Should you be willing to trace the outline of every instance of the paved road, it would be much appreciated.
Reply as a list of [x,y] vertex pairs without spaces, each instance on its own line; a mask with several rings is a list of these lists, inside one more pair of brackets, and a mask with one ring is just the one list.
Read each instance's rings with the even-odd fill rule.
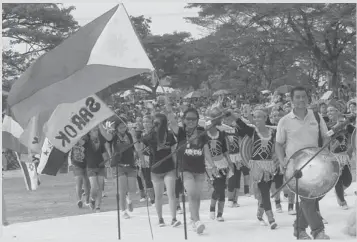
[[[20,171],[4,171],[3,189],[7,208],[7,216],[10,223],[26,222],[59,217],[72,216],[91,213],[90,209],[78,209],[76,205],[76,199],[74,185],[74,181],[72,173],[66,174],[59,174],[55,177],[47,176],[41,176],[41,185],[37,191],[27,191]],[[115,188],[115,184],[111,181],[106,182],[106,192],[109,196],[103,200],[102,211],[112,211],[116,209]],[[139,207],[146,206],[146,202],[139,203],[139,195],[137,194],[133,200],[135,207]],[[210,198],[211,193],[206,182],[202,199]],[[353,172],[354,181],[356,181],[356,166],[354,162],[353,167]],[[165,203],[167,203],[167,198],[165,197]]]

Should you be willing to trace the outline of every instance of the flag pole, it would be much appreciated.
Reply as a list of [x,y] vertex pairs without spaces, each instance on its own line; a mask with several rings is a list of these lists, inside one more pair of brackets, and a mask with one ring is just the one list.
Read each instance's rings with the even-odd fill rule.
[[117,162],[116,167],[116,194],[117,210],[117,215],[118,231],[118,240],[121,240],[121,228],[120,224],[121,226],[120,219],[120,213],[119,198],[120,200],[119,193],[119,165]]

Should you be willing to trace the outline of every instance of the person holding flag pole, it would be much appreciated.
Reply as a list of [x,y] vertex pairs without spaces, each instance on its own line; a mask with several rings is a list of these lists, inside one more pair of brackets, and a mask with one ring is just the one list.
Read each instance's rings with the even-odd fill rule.
[[[200,208],[200,194],[202,190],[205,179],[205,159],[212,165],[214,174],[216,174],[217,170],[214,165],[209,151],[207,134],[203,134],[204,128],[198,126],[199,115],[197,109],[190,108],[184,111],[183,118],[183,127],[179,127],[174,113],[166,95],[166,106],[170,127],[178,139],[178,161],[183,187],[187,192],[189,201],[189,205],[192,224],[193,229],[199,234],[203,233],[205,229],[205,225],[200,220],[199,210]],[[184,218],[185,239],[187,239],[186,212],[184,192],[182,191],[183,212]],[[183,145],[187,143],[185,147]]]

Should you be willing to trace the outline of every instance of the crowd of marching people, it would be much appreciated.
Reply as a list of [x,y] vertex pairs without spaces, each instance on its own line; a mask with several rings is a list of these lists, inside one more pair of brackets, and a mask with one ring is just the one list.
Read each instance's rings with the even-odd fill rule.
[[[211,219],[224,222],[224,206],[239,207],[238,197],[241,189],[246,197],[253,193],[258,202],[256,217],[258,222],[273,229],[278,227],[271,204],[270,195],[282,186],[288,158],[301,148],[322,146],[319,141],[325,143],[328,138],[326,133],[347,118],[356,115],[356,98],[347,102],[334,99],[309,105],[307,90],[301,87],[295,87],[289,94],[278,96],[268,103],[253,105],[247,102],[239,104],[234,100],[221,97],[216,100],[209,100],[203,105],[199,102],[189,102],[175,103],[165,97],[159,99],[157,105],[147,105],[134,115],[135,123],[129,125],[128,118],[119,110],[118,114],[92,130],[80,140],[70,152],[69,161],[73,167],[79,208],[86,206],[100,213],[107,171],[112,172],[112,178],[118,178],[121,216],[128,220],[133,209],[132,200],[139,186],[141,202],[146,201],[156,208],[159,226],[165,226],[162,209],[164,196],[167,194],[171,216],[171,226],[176,227],[181,224],[176,215],[181,212],[179,197],[180,193],[187,193],[191,223],[196,232],[202,234],[206,227],[200,220],[200,197],[206,180],[212,188],[210,207],[206,209]],[[335,187],[337,205],[344,209],[350,208],[345,199],[344,191],[352,183],[351,161],[354,154],[350,140],[356,124],[349,124],[330,145],[329,150],[336,155],[341,168],[339,179]],[[299,224],[294,223],[294,235],[306,239],[311,239],[305,230],[310,225],[312,237],[316,239],[329,239],[324,230],[324,226],[327,222],[319,208],[319,198],[312,201],[301,199],[300,204],[304,218],[299,220]],[[241,142],[248,137],[252,140],[251,155],[247,161],[242,158]],[[288,202],[287,212],[292,215],[296,214],[294,207],[295,195],[287,189],[283,189],[284,196]],[[275,212],[279,213],[283,212],[280,199],[280,192],[275,197]]]

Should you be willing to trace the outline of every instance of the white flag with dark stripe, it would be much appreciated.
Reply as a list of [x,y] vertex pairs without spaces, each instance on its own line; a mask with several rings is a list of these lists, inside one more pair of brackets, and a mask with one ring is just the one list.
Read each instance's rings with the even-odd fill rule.
[[40,184],[39,178],[36,169],[36,163],[27,161],[28,156],[26,155],[19,156],[15,151],[16,156],[20,166],[21,170],[23,174],[24,179],[27,190],[32,191],[37,189]]

